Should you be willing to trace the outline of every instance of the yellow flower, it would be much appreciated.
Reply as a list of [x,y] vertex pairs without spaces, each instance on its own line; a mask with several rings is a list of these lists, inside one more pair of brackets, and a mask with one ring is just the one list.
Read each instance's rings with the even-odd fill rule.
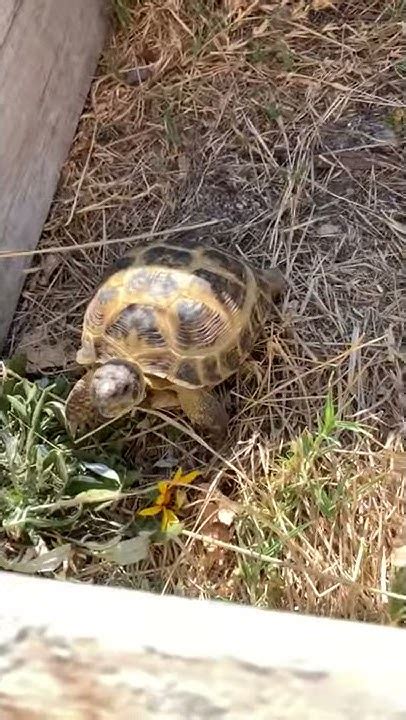
[[178,488],[188,485],[193,482],[195,478],[201,474],[199,471],[192,471],[183,475],[180,467],[169,481],[161,481],[157,483],[158,493],[154,504],[139,511],[139,516],[155,516],[161,513],[161,528],[163,532],[171,527],[179,523],[176,513],[185,503],[186,499],[186,492]]

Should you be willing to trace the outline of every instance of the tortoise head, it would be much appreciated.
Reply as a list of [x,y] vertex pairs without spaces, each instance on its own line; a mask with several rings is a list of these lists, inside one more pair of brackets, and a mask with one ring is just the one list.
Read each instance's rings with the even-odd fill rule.
[[143,373],[140,367],[136,364],[117,359],[108,361],[99,366],[96,370],[90,371],[75,384],[67,398],[66,407],[66,419],[71,432],[74,436],[78,428],[93,418],[112,419],[121,415],[140,403],[144,399],[146,386]]
[[145,380],[141,368],[136,364],[117,359],[108,361],[97,368],[92,377],[90,384],[90,392],[93,404],[102,417],[110,419],[118,416],[141,402],[145,395]]

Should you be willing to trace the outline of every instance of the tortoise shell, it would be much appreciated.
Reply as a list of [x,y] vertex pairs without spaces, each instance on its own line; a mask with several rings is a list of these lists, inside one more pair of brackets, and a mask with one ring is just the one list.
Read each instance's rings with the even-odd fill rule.
[[172,240],[168,243],[157,243],[142,249],[133,250],[118,262],[114,270],[104,281],[89,304],[85,314],[82,338],[82,346],[77,355],[78,362],[83,365],[99,364],[113,358],[137,362],[147,378],[163,378],[171,384],[194,388],[216,385],[235,372],[241,362],[249,353],[268,314],[267,309],[271,294],[265,273],[253,268],[244,261],[216,248],[200,246],[188,247],[188,241],[182,238],[178,243]]

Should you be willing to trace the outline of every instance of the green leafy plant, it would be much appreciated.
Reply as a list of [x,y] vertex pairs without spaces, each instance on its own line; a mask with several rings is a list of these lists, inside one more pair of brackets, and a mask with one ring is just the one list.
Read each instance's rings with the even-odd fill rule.
[[339,481],[333,476],[334,461],[329,462],[329,456],[341,447],[341,435],[345,432],[357,435],[362,435],[371,438],[369,431],[361,424],[353,421],[341,420],[330,392],[326,398],[322,414],[318,418],[316,431],[312,433],[307,429],[296,439],[292,443],[286,459],[282,464],[284,471],[295,476],[296,482],[299,486],[308,488],[313,494],[318,508],[323,515],[330,518],[334,513],[338,503],[345,493],[345,478]]
[[138,474],[128,471],[113,452],[104,454],[96,447],[86,452],[74,446],[67,432],[63,400],[68,390],[68,382],[62,377],[52,383],[45,379],[33,382],[16,373],[11,366],[3,369],[3,377],[0,392],[0,519],[3,530],[19,535],[34,528],[71,528],[87,504],[113,498],[130,486]]

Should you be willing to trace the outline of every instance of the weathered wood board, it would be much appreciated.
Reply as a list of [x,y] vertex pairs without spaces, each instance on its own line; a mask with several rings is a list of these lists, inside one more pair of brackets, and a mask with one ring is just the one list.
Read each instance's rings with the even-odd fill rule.
[[[62,164],[68,152],[104,41],[107,25],[106,0],[1,0],[0,5],[0,250],[31,250],[36,247],[53,198]],[[29,263],[29,258],[0,258],[0,349],[8,331],[23,283],[25,269]]]
[[404,662],[404,630],[258,609],[238,605],[155,595],[128,590],[0,573],[0,720],[249,720],[400,720],[406,717],[406,688]]

